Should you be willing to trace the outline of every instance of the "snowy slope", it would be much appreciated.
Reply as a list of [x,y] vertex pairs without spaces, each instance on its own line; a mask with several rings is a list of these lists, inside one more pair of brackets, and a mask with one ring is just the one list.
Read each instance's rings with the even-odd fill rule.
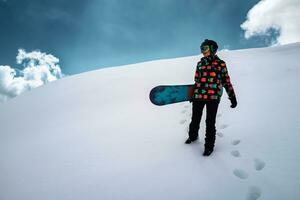
[[236,109],[231,108],[225,92],[223,95],[217,119],[217,134],[215,152],[209,157],[203,157],[205,111],[201,123],[200,140],[190,145],[184,144],[187,134],[187,129],[191,119],[191,103],[185,102],[160,107],[152,105],[148,97],[151,88],[160,84],[186,84],[193,83],[195,68],[200,55],[180,58],[154,61],[98,70],[71,76],[35,89],[0,105],[0,200],[68,200],[131,199],[213,200],[217,199],[242,200],[262,199],[266,200],[299,199],[300,171],[300,117],[299,100],[300,96],[299,83],[300,67],[298,59],[300,54],[300,42],[290,45],[266,48],[219,52],[219,56],[226,61],[238,99],[238,105]]

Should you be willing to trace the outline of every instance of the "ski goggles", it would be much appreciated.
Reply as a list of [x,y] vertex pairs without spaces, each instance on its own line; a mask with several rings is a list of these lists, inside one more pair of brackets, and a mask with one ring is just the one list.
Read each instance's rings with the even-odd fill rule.
[[210,49],[208,45],[205,45],[200,47],[202,53],[205,53],[209,51]]

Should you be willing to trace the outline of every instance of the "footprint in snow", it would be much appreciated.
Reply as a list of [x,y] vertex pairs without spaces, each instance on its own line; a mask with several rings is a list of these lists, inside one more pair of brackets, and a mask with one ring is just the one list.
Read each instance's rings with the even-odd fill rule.
[[188,120],[184,119],[180,121],[180,124],[183,124]]
[[228,127],[230,125],[224,124],[223,123],[220,127],[220,129],[224,129]]
[[185,104],[184,108],[188,108],[190,106],[186,105]]
[[241,156],[238,150],[233,150],[232,152],[231,150],[231,155],[235,157],[240,157]]
[[245,200],[256,200],[260,198],[261,197],[261,193],[262,193],[260,188],[256,186],[251,186],[249,189],[247,196],[247,199]]
[[181,113],[186,113],[187,110],[182,110]]
[[232,140],[231,144],[234,145],[236,145],[240,143],[241,141],[237,139],[238,140]]
[[248,177],[248,173],[241,169],[234,169],[233,172],[234,175],[241,179],[247,179]]
[[221,117],[223,115],[221,114],[217,114],[217,118]]
[[217,132],[217,134],[219,137],[223,137],[224,136],[222,132]]
[[265,162],[257,158],[255,158],[254,161],[254,165],[256,170],[258,171],[262,170],[265,166]]

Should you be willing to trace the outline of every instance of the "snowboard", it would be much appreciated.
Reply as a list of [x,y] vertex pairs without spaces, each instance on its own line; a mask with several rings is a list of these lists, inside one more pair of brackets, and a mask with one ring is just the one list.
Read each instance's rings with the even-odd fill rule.
[[154,104],[159,106],[166,105],[179,102],[188,101],[192,98],[193,93],[194,89],[194,84],[190,84],[188,85],[160,85],[155,87],[151,90],[149,95],[150,101]]

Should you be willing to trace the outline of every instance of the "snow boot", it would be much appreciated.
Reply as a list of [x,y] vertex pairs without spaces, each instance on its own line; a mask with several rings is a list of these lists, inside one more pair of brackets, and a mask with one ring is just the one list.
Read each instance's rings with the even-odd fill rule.
[[203,156],[208,156],[213,152],[213,148],[205,148],[204,153],[203,151]]
[[188,138],[185,142],[185,144],[189,144],[194,141],[198,139],[198,137],[194,139]]

